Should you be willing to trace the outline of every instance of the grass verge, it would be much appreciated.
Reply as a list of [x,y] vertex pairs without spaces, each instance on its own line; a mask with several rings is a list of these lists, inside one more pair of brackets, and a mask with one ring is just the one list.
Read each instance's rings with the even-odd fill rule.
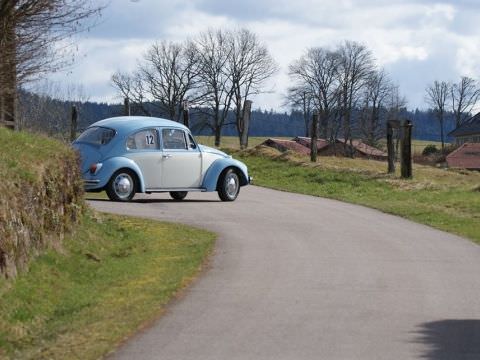
[[257,185],[280,190],[330,198],[371,207],[446,231],[467,237],[480,244],[480,173],[467,171],[453,171],[418,165],[414,165],[414,179],[399,179],[399,174],[391,175],[386,174],[387,163],[369,160],[326,157],[320,157],[316,164],[309,163],[307,158],[297,156],[289,152],[282,154],[275,150],[263,146],[243,152],[236,152],[235,157],[245,162],[249,168],[249,172],[254,178]]
[[29,271],[20,275],[15,281],[0,280],[0,359],[97,359],[108,352],[147,321],[161,314],[163,308],[177,291],[190,283],[200,269],[207,255],[212,251],[215,235],[209,232],[181,225],[163,223],[141,219],[87,213],[73,236],[65,240],[62,252],[49,251],[32,262]]

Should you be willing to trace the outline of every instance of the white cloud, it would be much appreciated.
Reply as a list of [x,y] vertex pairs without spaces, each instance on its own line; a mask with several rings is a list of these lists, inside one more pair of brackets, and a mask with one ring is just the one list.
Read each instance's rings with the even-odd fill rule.
[[117,0],[105,13],[103,23],[89,33],[81,35],[78,65],[66,77],[84,84],[86,91],[91,93],[92,99],[103,100],[113,99],[114,91],[110,84],[110,75],[117,70],[129,71],[134,68],[139,57],[154,40],[163,39],[181,41],[209,28],[223,27],[228,28],[245,26],[254,31],[267,46],[280,66],[280,72],[268,85],[276,93],[263,95],[255,100],[257,106],[278,109],[282,102],[282,95],[289,84],[287,73],[288,65],[309,47],[318,46],[332,47],[346,39],[361,42],[371,49],[380,66],[385,66],[407,97],[412,106],[422,106],[424,87],[434,79],[445,80],[454,80],[461,75],[478,77],[480,71],[480,30],[477,25],[480,21],[480,6],[476,1],[464,0],[439,2],[431,0],[274,0],[244,0],[241,5],[223,0],[174,0],[166,1],[142,0],[136,4],[126,0]]

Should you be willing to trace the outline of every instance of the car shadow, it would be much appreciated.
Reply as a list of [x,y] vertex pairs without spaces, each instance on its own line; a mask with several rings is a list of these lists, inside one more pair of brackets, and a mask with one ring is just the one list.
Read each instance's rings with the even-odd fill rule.
[[415,343],[425,344],[427,348],[423,354],[421,354],[421,358],[433,360],[467,360],[480,359],[480,320],[470,320],[455,319],[451,320],[446,320],[424,323],[414,332],[416,336]]
[[180,204],[185,203],[183,204],[192,203],[213,203],[222,202],[219,200],[213,200],[193,199],[175,200],[173,199],[134,199],[130,202],[137,203],[176,203]]
[[[151,203],[176,203],[180,204],[185,203],[183,204],[192,203],[215,203],[222,202],[219,200],[215,200],[193,199],[176,200],[172,199],[134,199],[129,202],[132,203],[137,203],[142,204],[142,203],[146,204]],[[112,202],[112,201],[108,199],[90,198],[89,199],[88,197],[84,199],[88,201],[99,202]]]

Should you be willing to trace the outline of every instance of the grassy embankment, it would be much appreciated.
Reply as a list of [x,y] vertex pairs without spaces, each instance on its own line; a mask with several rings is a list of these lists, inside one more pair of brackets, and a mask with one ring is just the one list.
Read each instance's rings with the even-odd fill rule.
[[283,154],[273,149],[261,147],[233,154],[248,165],[249,171],[255,180],[255,184],[275,189],[330,198],[375,208],[385,212],[401,216],[443,230],[467,237],[480,244],[480,172],[446,170],[414,164],[414,179],[400,179],[398,170],[396,175],[386,175],[387,163],[369,160],[328,157],[319,157],[316,164],[310,163],[308,158],[297,156],[288,152]]
[[[162,314],[164,305],[197,274],[213,246],[215,235],[209,232],[185,226],[138,219],[96,214],[87,208],[80,216],[79,220],[66,234],[64,239],[58,239],[38,253],[18,275],[15,279],[5,279],[0,276],[0,359],[97,359],[112,349],[126,337],[132,334],[147,321]],[[43,168],[42,163],[48,159],[55,159],[59,152],[69,151],[65,146],[47,139],[21,134],[16,135],[17,143],[11,144],[10,133],[0,130],[0,170],[9,169],[10,176],[1,176],[4,180],[24,178],[28,181],[37,182],[35,168]],[[16,218],[28,223],[29,219],[38,218],[38,213],[27,213]],[[2,207],[0,215],[10,214]],[[50,192],[55,191],[54,184],[50,183]]]

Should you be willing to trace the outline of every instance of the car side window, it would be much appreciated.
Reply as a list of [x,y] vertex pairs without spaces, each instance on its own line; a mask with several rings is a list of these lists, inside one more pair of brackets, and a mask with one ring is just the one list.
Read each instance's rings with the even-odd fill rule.
[[188,148],[184,130],[178,129],[163,129],[162,131],[163,149],[185,150],[189,149]]
[[191,149],[196,149],[197,147],[197,146],[191,134],[188,134],[188,148]]
[[128,137],[126,145],[128,150],[139,150],[150,149],[152,150],[159,149],[158,135],[156,129],[144,129],[133,134]]

